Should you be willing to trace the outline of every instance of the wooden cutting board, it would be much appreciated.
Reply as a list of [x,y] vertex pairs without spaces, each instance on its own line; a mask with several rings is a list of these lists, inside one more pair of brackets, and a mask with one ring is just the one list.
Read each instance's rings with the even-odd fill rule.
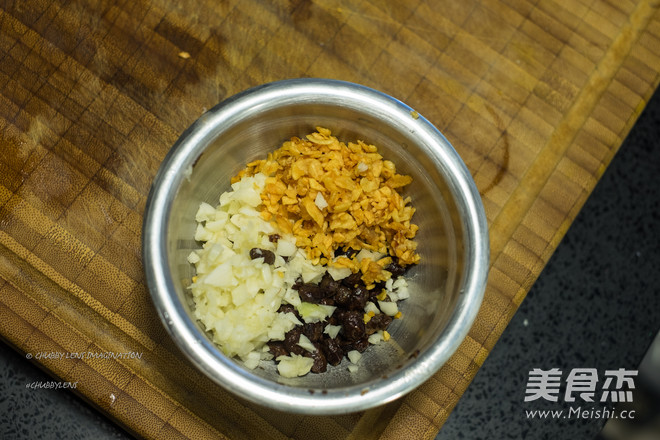
[[[346,438],[433,438],[512,317],[658,84],[660,68],[660,17],[658,0],[414,0],[405,2],[369,0],[216,0],[178,1],[33,0],[0,2],[0,334],[9,343],[61,381],[78,382],[75,391],[134,434],[149,438],[323,439]],[[309,417],[283,414],[251,405],[221,390],[184,360],[160,324],[145,288],[140,255],[141,222],[147,193],[161,160],[182,131],[211,106],[248,87],[275,80],[303,76],[344,79],[377,88],[411,105],[440,129],[459,151],[480,189],[490,226],[492,262],[485,300],[473,328],[453,358],[422,387],[393,403],[363,413],[331,417]],[[121,354],[121,358],[86,357],[44,358],[43,352]]]

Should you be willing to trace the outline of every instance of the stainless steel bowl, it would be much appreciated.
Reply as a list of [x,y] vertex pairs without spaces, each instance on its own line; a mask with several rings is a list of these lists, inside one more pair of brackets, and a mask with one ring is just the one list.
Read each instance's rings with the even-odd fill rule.
[[[316,79],[297,79],[271,83],[248,90],[224,101],[203,115],[183,133],[166,157],[154,181],[145,211],[143,238],[143,253],[146,278],[153,301],[167,330],[183,353],[211,379],[242,398],[279,410],[308,414],[335,414],[359,411],[391,401],[414,389],[432,376],[455,351],[468,332],[481,304],[487,276],[489,253],[487,225],[479,194],[469,173],[453,147],[434,126],[403,103],[375,90],[347,82]],[[382,155],[395,163],[399,172],[411,175],[414,181],[404,190],[417,210],[413,219],[419,225],[418,240],[421,263],[408,272],[411,297],[399,304],[404,319],[395,320],[388,330],[393,337],[389,342],[370,347],[363,355],[358,372],[350,373],[344,363],[323,373],[292,379],[279,378],[274,368],[249,370],[238,361],[227,357],[213,344],[201,324],[194,319],[192,299],[187,289],[195,270],[186,260],[189,253],[200,246],[194,239],[196,209],[202,201],[216,205],[221,193],[229,189],[229,180],[249,162],[265,156],[293,136],[304,136],[317,126],[327,127],[341,140],[348,141],[360,139],[378,146]]]

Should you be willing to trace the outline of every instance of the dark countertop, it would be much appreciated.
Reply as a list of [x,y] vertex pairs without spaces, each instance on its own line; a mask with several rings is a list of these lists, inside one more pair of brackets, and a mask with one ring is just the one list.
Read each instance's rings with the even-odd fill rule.
[[[660,235],[656,229],[660,223],[660,95],[657,91],[525,300],[436,439],[528,438],[532,439],[557,438],[592,439],[597,437],[605,422],[602,418],[540,420],[526,417],[526,410],[539,409],[557,410],[571,406],[561,398],[557,402],[524,402],[528,372],[534,368],[545,370],[559,368],[566,374],[574,368],[595,368],[601,375],[605,370],[636,369],[660,327]],[[131,438],[127,433],[68,390],[29,389],[31,383],[50,381],[50,377],[5,344],[0,342],[0,439],[64,438],[69,439],[118,439]]]
[[[519,439],[595,439],[606,421],[600,418],[535,419],[527,417],[526,409],[568,410],[572,407],[601,408],[601,403],[587,404],[578,399],[571,404],[564,401],[563,387],[556,403],[547,401],[524,402],[529,370],[536,368],[547,370],[557,368],[563,371],[565,378],[573,368],[595,368],[600,376],[607,370],[636,369],[660,328],[660,194],[660,93],[656,92],[586,203],[493,350],[435,440],[504,438]],[[647,440],[660,439],[659,431]]]

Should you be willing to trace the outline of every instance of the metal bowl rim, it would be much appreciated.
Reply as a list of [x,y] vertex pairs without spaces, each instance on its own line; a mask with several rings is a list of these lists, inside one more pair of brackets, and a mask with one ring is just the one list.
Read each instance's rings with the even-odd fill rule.
[[[160,318],[169,334],[186,357],[215,382],[252,402],[276,409],[303,414],[339,414],[364,410],[393,400],[409,392],[431,377],[453,354],[469,331],[483,299],[489,263],[489,241],[486,218],[480,196],[472,178],[460,157],[444,136],[422,116],[411,117],[414,110],[402,102],[374,89],[344,81],[308,78],[280,81],[251,88],[229,98],[212,108],[185,130],[166,156],[153,182],[145,208],[142,243],[144,268],[149,291]],[[441,158],[453,173],[445,176],[459,188],[457,203],[463,210],[466,241],[470,244],[465,263],[473,268],[468,272],[465,285],[455,311],[438,343],[420,355],[416,362],[371,386],[361,385],[323,393],[276,383],[250,373],[225,356],[204,337],[178,300],[171,274],[162,257],[167,254],[168,209],[184,177],[182,171],[193,165],[203,150],[221,132],[222,122],[236,118],[257,106],[271,106],[283,99],[287,102],[312,100],[340,105],[364,104],[365,100],[385,112],[392,121],[405,121],[424,142],[435,143]]]

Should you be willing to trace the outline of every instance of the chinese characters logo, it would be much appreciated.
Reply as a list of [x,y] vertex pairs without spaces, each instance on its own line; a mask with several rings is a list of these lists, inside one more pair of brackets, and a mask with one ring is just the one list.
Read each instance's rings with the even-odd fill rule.
[[[599,401],[604,402],[632,402],[633,398],[632,391],[635,387],[633,379],[638,374],[638,370],[626,370],[622,368],[615,370],[605,370],[602,387],[598,388],[599,380],[598,371],[594,368],[573,368],[566,377],[566,385],[563,397],[566,402],[574,402],[577,397],[587,402]],[[524,401],[528,402],[540,399],[557,402],[560,396],[560,388],[562,381],[562,371],[556,368],[545,370],[534,368],[529,373]]]

